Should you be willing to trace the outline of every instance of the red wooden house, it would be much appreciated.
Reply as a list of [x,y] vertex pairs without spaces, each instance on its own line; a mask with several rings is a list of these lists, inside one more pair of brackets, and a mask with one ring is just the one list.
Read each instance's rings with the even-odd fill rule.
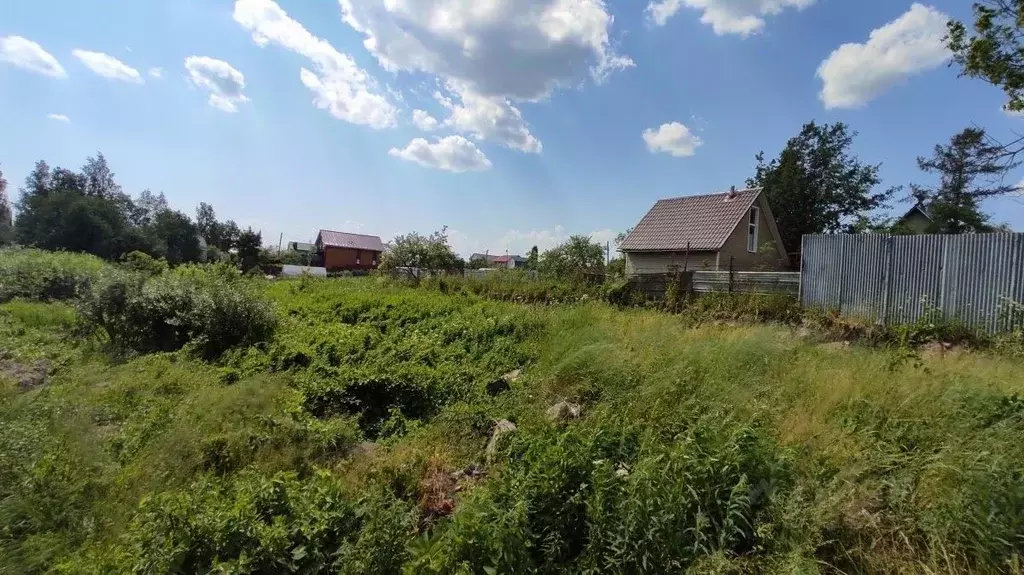
[[350,233],[327,230],[320,230],[315,242],[316,250],[322,259],[323,265],[328,271],[372,270],[378,267],[381,252],[385,249],[382,240],[377,236]]

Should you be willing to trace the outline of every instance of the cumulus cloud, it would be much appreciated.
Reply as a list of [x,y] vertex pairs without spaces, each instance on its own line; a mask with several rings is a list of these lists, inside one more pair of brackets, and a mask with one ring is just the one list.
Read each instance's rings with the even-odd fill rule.
[[649,150],[653,153],[668,153],[675,157],[689,157],[694,155],[697,148],[703,144],[702,140],[690,131],[688,127],[678,122],[673,122],[661,125],[657,130],[647,129],[643,132],[642,136]]
[[484,96],[465,86],[450,81],[447,88],[459,99],[458,103],[438,92],[434,94],[435,99],[451,113],[444,124],[479,140],[493,141],[509,148],[528,153],[541,153],[542,143],[532,135],[519,109],[502,96]]
[[142,84],[143,80],[139,72],[116,58],[107,54],[79,49],[74,49],[71,54],[79,59],[89,70],[102,77],[131,83]]
[[0,38],[0,62],[4,62],[32,72],[55,78],[64,78],[68,75],[57,59],[47,52],[37,43],[20,36],[7,36]]
[[461,136],[457,135],[436,139],[431,143],[421,137],[413,140],[403,149],[393,148],[389,151],[389,155],[413,162],[425,167],[460,173],[470,171],[484,171],[490,169],[492,165],[485,155],[472,142]]
[[152,78],[159,79],[163,77],[163,69],[158,67],[149,68],[148,73]]
[[412,115],[412,119],[415,126],[422,131],[432,131],[438,128],[439,123],[436,118],[435,118],[425,111],[420,109],[414,109]]
[[802,9],[814,4],[816,0],[654,0],[647,5],[646,12],[648,17],[653,24],[661,26],[684,7],[702,11],[701,22],[711,26],[716,34],[721,35],[729,34],[748,35],[759,32],[765,27],[764,17],[777,15],[787,8]]
[[576,87],[588,77],[599,84],[616,71],[633,66],[632,60],[616,52],[609,37],[614,18],[607,12],[604,0],[519,0],[472,2],[453,2],[449,0],[340,0],[344,21],[365,37],[364,45],[385,70],[428,74],[437,77],[448,93],[440,98],[451,114],[442,123],[477,140],[488,140],[527,153],[539,153],[542,145],[531,133],[515,103],[542,101],[556,89]]
[[245,84],[243,74],[226,62],[205,56],[191,56],[185,59],[185,66],[190,82],[197,87],[209,92],[209,104],[225,112],[232,113],[237,112],[237,104],[250,101],[243,93]]
[[834,51],[818,68],[817,75],[824,82],[820,97],[827,109],[840,108],[855,108],[863,105],[908,77],[940,66],[951,57],[943,40],[947,32],[948,16],[934,8],[916,3],[907,12],[895,20],[871,32],[867,43],[846,43]]
[[52,113],[47,115],[47,119],[48,118],[52,120],[61,122],[66,123],[70,123],[70,119],[68,116],[61,114],[56,114]]
[[630,59],[616,54],[608,37],[614,18],[607,12],[604,0],[519,0],[472,2],[452,2],[448,0],[340,0],[344,21],[366,37],[364,45],[386,69],[423,72],[464,83],[472,91],[488,96],[500,95],[516,100],[537,100],[545,98],[557,87],[573,85],[588,73],[597,78],[634,64]]
[[306,57],[311,61],[313,70],[302,67],[299,73],[300,81],[313,92],[315,105],[341,120],[378,129],[394,126],[397,120],[398,111],[372,76],[358,66],[349,55],[339,52],[328,42],[313,35],[272,0],[236,0],[233,14],[234,20],[250,33],[260,47],[272,43]]

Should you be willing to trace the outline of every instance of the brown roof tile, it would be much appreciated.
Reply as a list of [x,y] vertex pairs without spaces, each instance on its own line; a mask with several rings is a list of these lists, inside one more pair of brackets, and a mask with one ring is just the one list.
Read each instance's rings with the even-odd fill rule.
[[319,242],[324,246],[356,249],[370,251],[382,252],[385,248],[379,236],[375,236],[334,231],[328,230],[320,230],[318,238]]
[[759,195],[761,189],[737,190],[734,199],[727,199],[728,193],[693,196],[659,200],[641,220],[618,248],[623,252],[634,251],[716,251],[720,249]]

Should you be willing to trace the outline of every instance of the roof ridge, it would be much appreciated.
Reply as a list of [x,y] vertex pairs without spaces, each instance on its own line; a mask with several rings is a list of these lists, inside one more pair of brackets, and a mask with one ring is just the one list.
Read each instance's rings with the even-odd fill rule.
[[335,230],[325,229],[319,229],[320,233],[324,232],[339,233],[350,235],[369,237],[380,238],[380,236],[371,234],[365,234],[353,232],[347,232]]
[[[708,197],[720,195],[725,195],[731,192],[733,190],[728,190],[720,192],[714,192],[702,194],[697,194],[685,196],[679,196],[659,199],[658,202],[665,201],[678,200],[683,199]],[[737,194],[756,191],[763,191],[763,185],[734,190]]]

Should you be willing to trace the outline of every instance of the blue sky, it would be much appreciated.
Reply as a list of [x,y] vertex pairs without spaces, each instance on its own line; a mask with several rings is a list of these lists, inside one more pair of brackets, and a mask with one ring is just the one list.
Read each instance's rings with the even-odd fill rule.
[[[913,160],[972,123],[1006,139],[1024,120],[1001,112],[1001,91],[977,80],[958,78],[939,42],[945,17],[970,18],[968,1],[943,0],[925,4],[887,0],[657,0],[653,2],[582,0],[152,0],[6,1],[0,19],[0,160],[12,197],[37,159],[68,167],[80,167],[87,156],[103,151],[126,192],[163,191],[173,206],[191,213],[200,201],[212,202],[219,215],[262,230],[266,242],[311,239],[320,227],[392,236],[411,230],[428,232],[446,224],[457,251],[524,252],[534,243],[547,248],[572,233],[590,234],[602,242],[634,224],[658,198],[711,192],[744,185],[760,149],[773,157],[805,121],[846,122],[859,133],[854,150],[865,161],[882,163],[884,186],[928,181]],[[1000,220],[1024,230],[1024,199],[1005,198],[985,205]]]

